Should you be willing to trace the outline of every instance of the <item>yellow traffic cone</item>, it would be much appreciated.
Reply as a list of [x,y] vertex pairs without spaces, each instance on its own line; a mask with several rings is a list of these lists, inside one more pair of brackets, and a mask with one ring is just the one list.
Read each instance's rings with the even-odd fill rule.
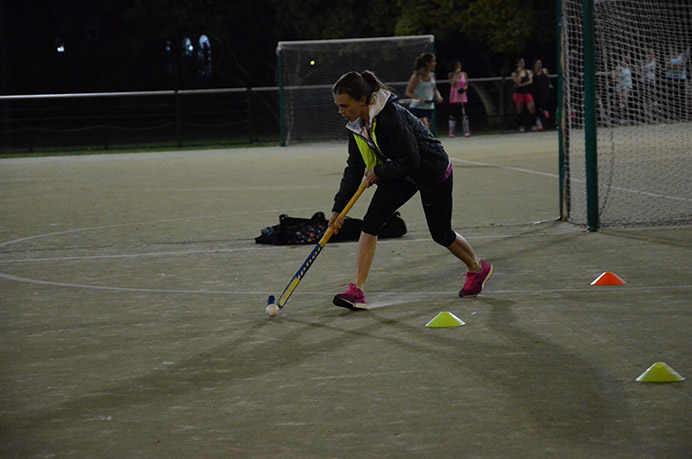
[[464,322],[453,314],[449,312],[441,312],[434,318],[427,323],[426,327],[438,328],[457,327],[465,325],[465,322]]
[[686,378],[682,376],[676,371],[665,363],[663,362],[657,362],[650,367],[635,380],[641,382],[657,383],[674,382],[684,381]]

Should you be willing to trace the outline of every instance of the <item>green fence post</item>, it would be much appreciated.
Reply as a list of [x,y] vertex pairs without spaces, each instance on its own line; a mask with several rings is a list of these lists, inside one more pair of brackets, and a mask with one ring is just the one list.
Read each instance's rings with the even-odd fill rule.
[[253,106],[252,101],[253,95],[251,86],[246,89],[246,98],[248,118],[248,139],[250,144],[252,144],[254,140],[255,136],[254,128],[253,123]]
[[277,68],[278,80],[279,110],[280,132],[280,146],[286,146],[285,130],[284,101],[283,71],[282,62],[282,54],[280,48],[277,51]]
[[599,210],[597,152],[597,127],[596,104],[595,55],[594,8],[594,0],[584,0],[583,7],[584,75],[584,111],[586,183],[587,231],[592,232],[597,232],[600,226],[599,217]]
[[182,147],[182,108],[181,97],[177,88],[174,93],[175,113],[176,135],[177,147],[180,148]]
[[559,219],[564,221],[567,217],[565,210],[565,163],[564,134],[563,116],[564,110],[563,104],[564,100],[562,93],[563,91],[563,67],[564,61],[562,41],[563,37],[562,23],[563,19],[562,10],[562,0],[556,0],[557,34],[557,74],[558,78],[557,83],[557,109],[555,114],[556,126],[558,133],[558,152],[559,186]]

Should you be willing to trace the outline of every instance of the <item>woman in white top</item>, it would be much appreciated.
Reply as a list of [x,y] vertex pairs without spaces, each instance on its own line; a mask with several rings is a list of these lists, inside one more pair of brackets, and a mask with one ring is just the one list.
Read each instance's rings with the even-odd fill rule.
[[430,130],[434,109],[434,102],[440,104],[443,100],[436,86],[433,69],[434,70],[436,63],[435,55],[431,53],[423,53],[416,59],[413,74],[409,80],[406,90],[406,96],[411,99],[414,99],[410,106],[410,111]]

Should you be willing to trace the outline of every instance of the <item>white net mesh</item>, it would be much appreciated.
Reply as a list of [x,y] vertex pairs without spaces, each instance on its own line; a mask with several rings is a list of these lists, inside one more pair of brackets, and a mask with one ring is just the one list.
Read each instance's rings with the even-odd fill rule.
[[280,99],[282,110],[281,116],[283,123],[282,142],[286,144],[296,141],[334,139],[345,138],[344,120],[338,113],[332,98],[331,87],[341,75],[351,71],[371,70],[386,84],[394,89],[398,96],[404,96],[406,84],[413,71],[415,59],[423,52],[434,52],[434,37],[430,35],[360,39],[279,42],[277,49],[281,79]]
[[[692,43],[692,2],[676,0],[596,0],[594,6],[596,81],[599,217],[601,226],[645,225],[692,223],[692,87],[690,83],[690,47]],[[586,224],[585,149],[584,130],[584,98],[582,14],[582,0],[562,0],[563,93],[566,124],[565,164],[568,168],[566,190],[569,221],[579,224]]]

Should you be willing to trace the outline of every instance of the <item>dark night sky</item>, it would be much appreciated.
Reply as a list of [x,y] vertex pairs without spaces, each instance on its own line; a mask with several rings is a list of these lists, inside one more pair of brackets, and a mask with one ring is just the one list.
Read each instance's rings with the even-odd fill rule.
[[[123,18],[123,12],[133,4],[133,0],[119,1],[116,6],[106,0],[81,0],[69,2],[34,0],[29,2],[13,2],[10,10],[5,9],[4,21],[6,25],[4,45],[7,63],[3,71],[4,86],[12,93],[19,94],[49,92],[73,92],[138,90],[162,88],[173,83],[167,82],[164,43],[152,44],[137,42],[135,28]],[[64,52],[57,52],[60,44],[64,44]],[[2,0],[3,6],[11,3],[6,0]]]
[[[123,13],[135,4],[135,0],[74,0],[66,2],[51,0],[1,0],[0,26],[5,36],[0,35],[0,80],[2,93],[19,94],[145,90],[204,87],[237,87],[246,85],[237,78],[230,78],[238,72],[216,72],[213,80],[201,81],[192,71],[186,77],[181,70],[177,80],[169,74],[171,59],[165,52],[165,41],[161,39],[142,39],[141,29],[124,19]],[[458,57],[465,61],[465,68],[471,76],[490,76],[485,68],[475,68],[472,55],[460,49],[459,42],[452,38],[436,42],[439,75],[447,75],[446,62]],[[276,84],[273,73],[266,71],[267,65],[253,69],[249,59],[245,59],[247,70],[255,76],[254,86],[270,86]],[[554,68],[554,45],[549,45],[535,53],[550,67]],[[272,62],[276,38],[270,34],[266,34],[272,41],[262,48],[267,50],[266,62]],[[202,30],[189,35],[195,44]],[[66,50],[60,54],[57,50],[61,42]],[[535,56],[526,55],[528,62]]]

